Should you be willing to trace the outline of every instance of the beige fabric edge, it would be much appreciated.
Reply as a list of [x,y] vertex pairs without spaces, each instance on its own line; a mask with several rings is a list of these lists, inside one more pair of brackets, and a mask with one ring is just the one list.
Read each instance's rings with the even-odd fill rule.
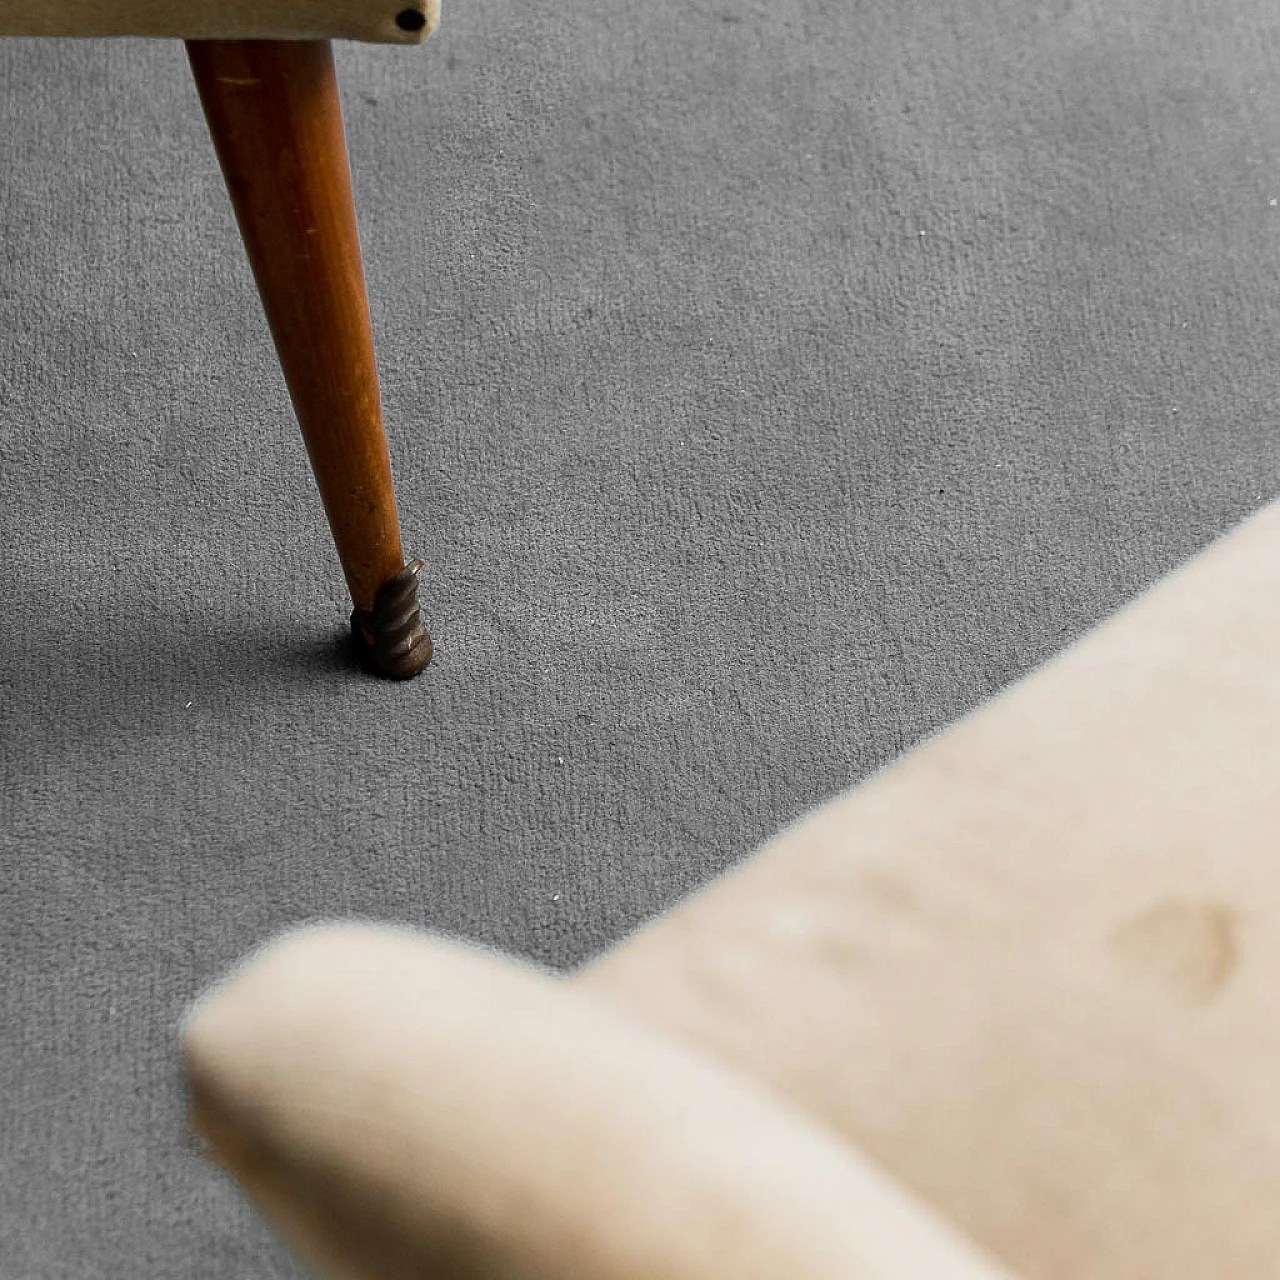
[[514,961],[407,930],[354,923],[311,925],[274,941],[196,1003],[182,1026],[183,1060],[192,1089],[194,1122],[282,1236],[312,1267],[341,1280],[430,1276],[546,1280],[572,1274],[591,1280],[827,1280],[927,1276],[934,1280],[993,1280],[1005,1276],[852,1151],[753,1083],[570,990],[563,982]]
[[[125,37],[203,39],[334,39],[403,45],[419,45],[435,30],[439,19],[439,0],[259,0],[104,0],[59,0],[55,3],[42,3],[37,0],[0,0],[0,37]],[[421,12],[426,24],[418,31],[403,31],[396,23],[396,15],[407,8]]]

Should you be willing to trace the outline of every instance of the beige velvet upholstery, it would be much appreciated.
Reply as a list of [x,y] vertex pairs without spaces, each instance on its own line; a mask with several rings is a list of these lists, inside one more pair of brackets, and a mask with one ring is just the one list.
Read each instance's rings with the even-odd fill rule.
[[434,1276],[614,1280],[852,1280],[909,1275],[945,1280],[995,1280],[1000,1275],[819,1124],[704,1055],[629,1020],[536,970],[465,947],[374,925],[304,929],[281,940],[206,999],[185,1027],[184,1046],[197,1123],[295,1250],[325,1275],[364,1280]]
[[1116,1280],[1274,1276],[1280,1263],[1280,999],[1280,507],[1271,507],[1060,658],[868,783],[793,826],[745,866],[580,975],[581,985],[763,1079],[827,1120],[958,1225],[1029,1277]]
[[[72,36],[91,37],[134,36],[203,39],[341,39],[402,44],[418,44],[433,31],[438,20],[439,0],[0,0],[0,36]],[[415,31],[412,22],[397,24],[397,16],[408,9],[421,14],[425,24]]]
[[[199,1114],[256,1202],[280,1221],[306,1202],[321,1169],[330,1228],[350,1241],[340,1206],[386,1200],[374,1236],[404,1242],[389,1220],[408,1198],[440,1234],[403,1245],[429,1275],[611,1277],[649,1275],[964,1275],[985,1263],[930,1224],[924,1205],[974,1246],[1028,1280],[1186,1280],[1271,1278],[1280,1254],[1280,1011],[1273,991],[1280,968],[1280,505],[1263,512],[1040,671],[858,788],[795,824],[745,864],[562,984],[425,938],[359,929],[313,932],[297,980],[276,976],[302,943],[287,938],[194,1012],[184,1041]],[[678,1203],[711,1204],[728,1246],[743,1233],[772,1260],[809,1238],[804,1206],[830,1194],[856,1207],[824,1216],[835,1253],[760,1272],[719,1268],[706,1231],[678,1215]],[[367,1137],[372,1125],[395,1141],[399,1164]],[[642,1258],[640,1240],[667,1243],[661,1266]],[[776,1150],[780,1179],[752,1158]],[[537,1205],[537,1231],[511,1208]],[[798,1200],[785,1192],[788,1177],[805,1178]]]

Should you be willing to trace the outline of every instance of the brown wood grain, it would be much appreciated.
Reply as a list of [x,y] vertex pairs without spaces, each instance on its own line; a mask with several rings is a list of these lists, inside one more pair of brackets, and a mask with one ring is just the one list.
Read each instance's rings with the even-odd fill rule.
[[371,610],[377,592],[404,564],[377,376],[342,118],[331,49],[328,41],[187,41],[190,63],[355,608]]

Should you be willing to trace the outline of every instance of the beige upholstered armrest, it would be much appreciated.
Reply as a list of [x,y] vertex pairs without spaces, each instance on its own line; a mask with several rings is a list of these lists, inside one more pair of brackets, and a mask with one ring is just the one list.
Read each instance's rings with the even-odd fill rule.
[[975,1280],[1003,1275],[828,1132],[743,1078],[540,972],[481,951],[397,929],[349,924],[305,928],[272,944],[202,999],[183,1022],[183,1047],[196,1124],[285,1240],[321,1274],[366,1280],[399,1277],[579,1278],[583,1280],[790,1280],[886,1277]]

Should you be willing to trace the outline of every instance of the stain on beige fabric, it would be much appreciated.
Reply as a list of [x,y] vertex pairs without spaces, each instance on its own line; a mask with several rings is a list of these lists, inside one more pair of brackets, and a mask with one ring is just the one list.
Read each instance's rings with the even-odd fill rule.
[[1212,1000],[1228,980],[1237,963],[1237,919],[1234,910],[1221,902],[1195,899],[1165,899],[1126,921],[1111,935],[1111,951],[1121,966],[1134,975],[1155,983],[1169,996],[1185,1006],[1200,1006]]

